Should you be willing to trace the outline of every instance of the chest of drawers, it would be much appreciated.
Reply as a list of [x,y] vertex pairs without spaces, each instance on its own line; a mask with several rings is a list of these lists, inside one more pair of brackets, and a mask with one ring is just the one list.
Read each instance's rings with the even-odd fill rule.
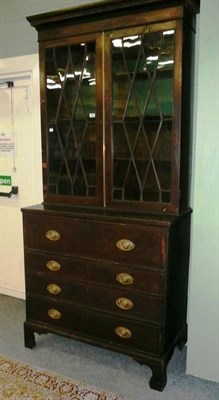
[[33,348],[35,344],[35,333],[51,332],[97,345],[124,353],[151,367],[153,373],[150,383],[152,388],[162,390],[166,382],[166,366],[176,344],[186,340],[186,300],[189,248],[188,243],[189,237],[190,211],[180,217],[150,218],[135,216],[130,221],[130,215],[112,212],[104,215],[100,212],[93,215],[88,212],[81,214],[80,210],[65,211],[60,207],[56,209],[41,205],[23,209],[26,289],[26,306],[27,316],[24,326],[26,347]]

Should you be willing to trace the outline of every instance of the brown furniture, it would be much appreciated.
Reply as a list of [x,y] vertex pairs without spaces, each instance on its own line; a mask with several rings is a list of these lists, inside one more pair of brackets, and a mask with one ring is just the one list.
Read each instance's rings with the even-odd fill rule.
[[189,206],[190,157],[192,117],[193,54],[196,14],[199,10],[199,2],[194,0],[175,1],[153,0],[119,1],[112,0],[66,10],[30,17],[29,21],[38,31],[40,58],[44,204],[23,208],[26,290],[26,320],[24,324],[25,346],[32,349],[35,345],[35,333],[52,332],[127,354],[141,363],[146,364],[152,368],[151,388],[162,391],[165,386],[167,364],[177,344],[180,348],[186,341],[187,329],[186,320],[191,210]]

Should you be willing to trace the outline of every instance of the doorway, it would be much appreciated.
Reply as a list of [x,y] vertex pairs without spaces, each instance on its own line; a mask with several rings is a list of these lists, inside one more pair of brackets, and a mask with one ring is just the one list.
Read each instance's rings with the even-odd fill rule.
[[[2,195],[0,198],[0,293],[10,295],[15,297],[24,298],[25,289],[22,222],[22,215],[20,209],[23,207],[42,202],[41,158],[39,96],[38,56],[33,54],[32,56],[24,56],[0,61],[0,140],[0,175],[0,191]],[[11,197],[6,196],[11,190],[12,185],[18,188],[18,194],[11,195]]]

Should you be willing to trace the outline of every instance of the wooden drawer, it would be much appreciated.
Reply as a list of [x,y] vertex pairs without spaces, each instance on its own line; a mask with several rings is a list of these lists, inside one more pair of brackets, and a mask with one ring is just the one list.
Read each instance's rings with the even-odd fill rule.
[[24,215],[24,238],[25,248],[46,251],[68,255],[82,256],[86,258],[123,263],[148,266],[161,269],[164,267],[166,260],[166,243],[165,228],[130,224],[114,223],[82,219],[28,213]]
[[101,310],[109,313],[118,314],[128,318],[140,319],[146,322],[161,323],[162,321],[162,300],[156,297],[147,295],[142,295],[121,289],[111,288],[104,286],[89,284],[52,277],[37,275],[27,274],[26,279],[26,289],[27,293],[49,297],[56,300],[69,302],[78,305],[91,309]]
[[57,254],[41,253],[26,251],[25,254],[25,264],[26,272],[31,272],[35,274],[46,274],[49,279],[66,278],[73,280],[102,284],[139,292],[162,295],[163,291],[164,275],[159,271],[152,270],[141,267],[108,263],[100,261],[91,261],[84,259],[58,255]]
[[43,300],[40,298],[27,296],[27,320],[34,323],[45,324],[49,331],[60,333],[74,333],[78,339],[89,339],[89,342],[114,344],[120,348],[128,348],[147,352],[153,354],[158,354],[160,349],[160,331],[159,327],[143,324],[117,316],[113,316],[101,312],[97,312],[76,307],[50,300]]

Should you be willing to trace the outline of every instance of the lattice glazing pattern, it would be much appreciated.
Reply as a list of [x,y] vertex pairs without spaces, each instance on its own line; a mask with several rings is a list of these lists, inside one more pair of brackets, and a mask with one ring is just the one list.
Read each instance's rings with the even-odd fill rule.
[[95,71],[96,67],[95,50],[95,43],[91,42],[46,49],[47,106],[48,146],[49,174],[48,175],[48,189],[50,193],[59,195],[90,196],[95,196],[96,192],[96,138],[95,134],[96,116],[96,88]]
[[149,201],[156,202],[171,202],[171,161],[173,106],[174,45],[175,39],[175,30],[167,30],[112,39],[112,85],[113,97],[112,101],[113,119],[114,161],[113,188],[113,198],[117,200],[127,200],[145,202]]

